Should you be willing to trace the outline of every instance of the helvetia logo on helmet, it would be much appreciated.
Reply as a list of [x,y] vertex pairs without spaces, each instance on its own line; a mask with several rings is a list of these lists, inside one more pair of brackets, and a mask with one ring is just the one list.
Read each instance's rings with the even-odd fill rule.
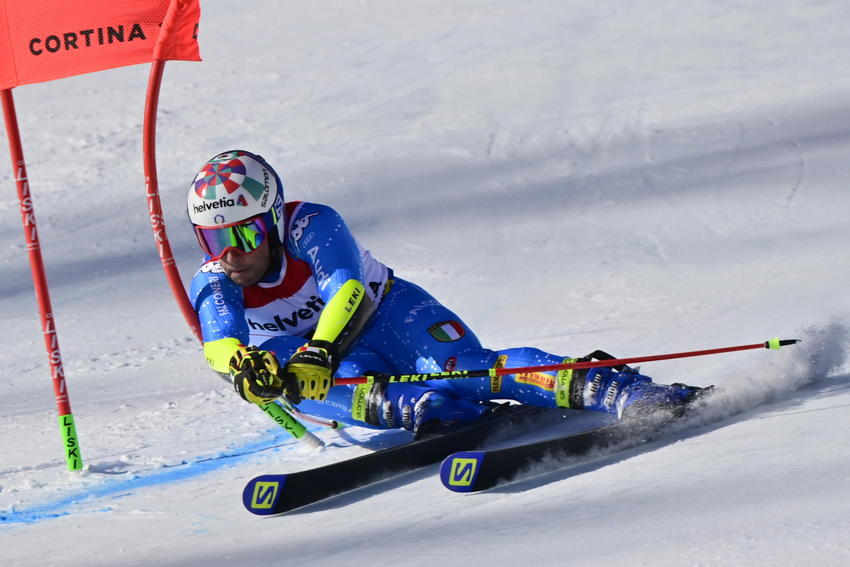
[[201,214],[207,211],[221,208],[239,206],[247,206],[247,202],[243,195],[236,199],[230,199],[226,197],[222,197],[215,201],[203,201],[200,205],[196,204],[193,204],[193,209],[196,214]]

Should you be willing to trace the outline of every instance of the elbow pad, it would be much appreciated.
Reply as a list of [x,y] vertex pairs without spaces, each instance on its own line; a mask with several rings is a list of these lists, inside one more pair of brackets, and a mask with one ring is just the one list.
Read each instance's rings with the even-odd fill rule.
[[370,320],[376,309],[375,303],[367,293],[364,284],[354,279],[350,279],[334,294],[324,307],[311,340],[330,345],[334,367],[338,365],[340,359],[344,357],[351,349]]

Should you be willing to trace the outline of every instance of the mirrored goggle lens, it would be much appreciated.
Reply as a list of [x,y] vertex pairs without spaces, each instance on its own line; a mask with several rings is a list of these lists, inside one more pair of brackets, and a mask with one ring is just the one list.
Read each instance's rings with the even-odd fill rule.
[[228,248],[235,248],[247,253],[255,250],[264,242],[266,235],[265,227],[261,219],[257,218],[247,223],[221,228],[211,228],[195,227],[199,240],[205,252],[214,258],[222,256]]

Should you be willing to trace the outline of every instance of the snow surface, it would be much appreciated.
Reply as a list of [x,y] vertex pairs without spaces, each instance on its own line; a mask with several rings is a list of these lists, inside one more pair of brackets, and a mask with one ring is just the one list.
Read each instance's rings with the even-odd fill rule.
[[356,455],[403,439],[406,433],[316,430],[329,447],[315,453],[292,441],[261,412],[240,400],[208,369],[169,293],[148,226],[141,161],[141,123],[148,68],[140,66],[18,88],[15,95],[71,399],[87,471],[66,471],[8,159],[0,170],[0,286],[2,394],[0,404],[0,545],[4,565],[470,565],[850,565],[850,376],[847,365],[850,138],[849,3],[842,1],[652,1],[370,0],[314,3],[264,0],[245,3],[204,2],[201,63],[168,63],[162,92],[158,136],[159,177],[170,237],[185,280],[200,259],[182,209],[186,187],[200,164],[219,151],[243,146],[269,158],[286,179],[289,198],[326,202],[342,212],[366,246],[403,276],[419,282],[462,315],[490,347],[533,345],[561,354],[582,355],[599,347],[628,357],[752,343],[775,336],[805,339],[799,346],[645,364],[642,369],[659,381],[722,386],[719,421],[656,443],[476,495],[456,495],[441,488],[433,467],[284,516],[262,519],[242,509],[241,490],[247,480],[261,473],[292,471]]

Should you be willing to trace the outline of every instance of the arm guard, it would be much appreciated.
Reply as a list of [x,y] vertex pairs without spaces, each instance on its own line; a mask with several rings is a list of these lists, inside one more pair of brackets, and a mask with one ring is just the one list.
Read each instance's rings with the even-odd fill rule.
[[354,279],[349,279],[340,288],[330,299],[325,306],[320,317],[311,342],[315,341],[321,346],[329,345],[335,370],[340,360],[349,352],[376,310],[375,304],[366,292],[365,287],[362,283]]
[[229,364],[232,357],[240,350],[245,350],[244,345],[236,338],[227,337],[221,339],[205,342],[203,346],[205,358],[210,367],[214,370],[226,376],[229,374]]

